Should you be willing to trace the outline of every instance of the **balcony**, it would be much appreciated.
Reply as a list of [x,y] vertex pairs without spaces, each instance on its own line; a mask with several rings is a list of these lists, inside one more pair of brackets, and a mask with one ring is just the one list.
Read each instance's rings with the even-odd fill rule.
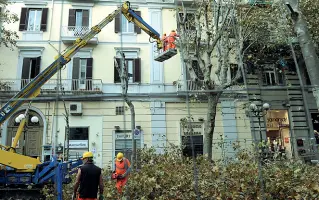
[[[187,80],[187,85],[188,86],[184,87],[184,82],[182,81],[177,82],[176,84],[176,88],[177,92],[190,91],[198,91],[203,90],[202,87],[204,85],[204,81],[202,80],[195,83],[195,81],[191,80]],[[231,91],[235,93],[246,93],[246,87],[243,85],[235,85],[223,90],[226,91]]]
[[[102,93],[102,80],[98,79],[82,79],[84,80],[76,79],[62,79],[61,81],[61,85],[59,85],[60,92],[62,87],[63,92],[70,94],[92,93]],[[3,78],[0,82],[0,92],[13,93],[18,92],[30,82],[30,79],[13,79],[3,80]],[[41,88],[41,93],[44,94],[49,94],[54,93],[56,92],[57,84],[60,80],[54,79],[49,79]]]
[[273,4],[273,0],[249,0],[249,4],[252,5],[269,5]]
[[[65,44],[70,44],[74,43],[74,42],[77,38],[81,37],[90,31],[90,27],[80,26],[63,26],[62,29],[62,42]],[[90,44],[98,44],[98,40],[97,36],[95,36],[87,43]]]

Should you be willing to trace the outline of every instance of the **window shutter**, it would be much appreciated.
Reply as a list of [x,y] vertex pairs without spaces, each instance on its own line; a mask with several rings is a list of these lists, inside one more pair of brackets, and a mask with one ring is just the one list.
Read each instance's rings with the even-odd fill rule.
[[89,27],[89,10],[83,10],[82,13],[82,26],[85,27]]
[[[115,64],[115,60],[114,63],[114,83],[120,83],[121,81],[120,76]],[[116,60],[119,66],[121,66],[121,62],[120,58],[116,58]]]
[[19,31],[23,31],[27,29],[27,25],[28,13],[28,8],[22,8],[21,11],[20,22],[19,27]]
[[22,70],[21,79],[29,79],[30,67],[30,58],[25,58],[23,59],[23,63]]
[[41,56],[37,57],[36,60],[35,73],[36,77],[40,72],[41,60]]
[[133,82],[137,82],[140,83],[141,81],[141,69],[140,62],[141,64],[140,59],[141,58],[136,58],[138,59],[134,59],[134,63],[133,76]]
[[86,79],[92,79],[93,75],[93,58],[88,58],[87,60],[86,75]]
[[[141,34],[141,28],[139,27],[135,24],[134,25],[134,32],[138,34]],[[137,15],[141,17],[141,11],[134,11]]]
[[88,90],[92,90],[92,85],[93,69],[93,58],[88,58],[87,60],[86,75],[86,89]]
[[80,59],[79,57],[75,57],[74,59],[73,57],[73,62],[72,77],[72,90],[77,90],[78,88],[79,73],[80,65],[79,67],[80,63]]
[[68,26],[75,26],[75,20],[76,22],[75,15],[76,10],[74,9],[69,9],[69,13]]
[[117,33],[121,32],[121,13],[119,13],[115,18],[115,30],[114,28],[115,33]]
[[41,22],[41,26],[40,30],[42,31],[46,31],[47,29],[47,20],[48,12],[48,8],[43,8],[42,11]]

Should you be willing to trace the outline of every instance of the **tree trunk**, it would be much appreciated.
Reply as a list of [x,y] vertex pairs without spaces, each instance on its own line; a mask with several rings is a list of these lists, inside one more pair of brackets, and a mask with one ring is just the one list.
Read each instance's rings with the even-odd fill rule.
[[135,157],[137,156],[136,153],[136,141],[134,137],[135,133],[134,134],[135,126],[135,109],[133,104],[126,96],[125,101],[128,106],[129,106],[131,114],[131,129],[132,133],[131,131],[132,143],[132,156],[131,161],[132,169],[136,168],[137,167],[136,162],[137,158]]
[[211,161],[212,159],[212,152],[213,136],[215,127],[215,123],[217,107],[218,102],[220,95],[221,94],[211,93],[208,96],[208,104],[207,119],[205,123],[204,138],[204,154],[208,156],[208,160]]
[[294,23],[294,29],[297,35],[306,66],[309,76],[311,83],[314,87],[313,90],[313,94],[316,100],[317,108],[319,108],[319,70],[318,65],[319,61],[318,57],[316,53],[314,44],[311,38],[308,30],[307,23],[304,18],[304,17],[299,9],[298,1],[296,0],[287,0],[290,4],[293,10],[299,14],[295,16],[292,15],[292,19]]

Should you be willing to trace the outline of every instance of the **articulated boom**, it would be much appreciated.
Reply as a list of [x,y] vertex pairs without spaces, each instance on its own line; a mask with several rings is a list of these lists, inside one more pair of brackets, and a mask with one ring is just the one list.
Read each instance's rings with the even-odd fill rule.
[[58,55],[55,59],[56,59],[52,64],[39,74],[22,89],[3,106],[0,110],[0,125],[12,115],[22,104],[39,95],[40,93],[40,88],[59,70],[70,61],[73,56],[82,48],[86,46],[87,42],[93,38],[97,34],[121,12],[129,21],[134,23],[138,26],[157,42],[157,49],[160,50],[163,46],[159,33],[151,27],[139,16],[130,8],[130,2],[125,2],[121,8],[117,9],[105,18],[97,25],[91,28],[90,32],[89,32],[80,38],[77,39],[74,44],[66,49],[62,55]]

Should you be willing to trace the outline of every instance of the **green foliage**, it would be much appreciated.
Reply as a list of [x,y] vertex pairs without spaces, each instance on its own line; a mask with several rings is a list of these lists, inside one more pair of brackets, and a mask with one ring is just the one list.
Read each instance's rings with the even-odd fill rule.
[[286,11],[282,3],[280,2],[275,3],[270,6],[265,6],[261,7],[255,6],[239,6],[238,8],[239,14],[238,18],[242,29],[242,37],[244,38],[244,42],[248,41],[261,44],[267,45],[269,46],[281,44],[287,44],[288,39],[293,34],[293,30]]
[[1,9],[0,16],[0,47],[3,45],[8,48],[13,49],[14,46],[16,46],[16,41],[19,37],[16,31],[13,31],[6,28],[6,24],[14,23],[18,21],[19,19],[17,15],[12,13],[7,9],[5,9],[7,5],[7,1],[5,0],[0,0],[0,5]]
[[317,44],[319,44],[319,28],[318,24],[319,14],[318,9],[319,11],[319,1],[317,0],[303,0],[301,1],[300,2],[300,8],[307,22],[309,30],[311,34],[312,38],[315,42]]
[[[194,187],[194,164],[191,158],[182,157],[181,150],[175,147],[167,149],[163,155],[157,155],[154,149],[146,149],[141,152],[141,169],[132,173],[125,189],[125,195],[131,199],[175,199],[196,199],[196,193]],[[202,199],[211,199],[212,196],[218,199],[257,199],[261,196],[260,181],[258,173],[258,165],[255,154],[252,151],[241,149],[239,144],[234,143],[237,153],[236,158],[232,160],[228,159],[220,160],[211,163],[203,156],[197,157],[195,161],[198,177],[198,190]],[[285,161],[277,161],[267,162],[263,165],[262,172],[262,177],[265,184],[265,196],[269,199],[319,199],[319,177],[317,166],[311,166],[295,160],[287,160]],[[111,172],[110,168],[103,171],[106,178],[104,195],[106,199],[114,199],[118,196],[115,187],[115,182],[109,179]],[[66,199],[70,199],[72,192],[72,184],[65,186],[64,193]],[[48,194],[53,193],[46,190],[44,191]],[[48,199],[54,199],[53,197]]]

